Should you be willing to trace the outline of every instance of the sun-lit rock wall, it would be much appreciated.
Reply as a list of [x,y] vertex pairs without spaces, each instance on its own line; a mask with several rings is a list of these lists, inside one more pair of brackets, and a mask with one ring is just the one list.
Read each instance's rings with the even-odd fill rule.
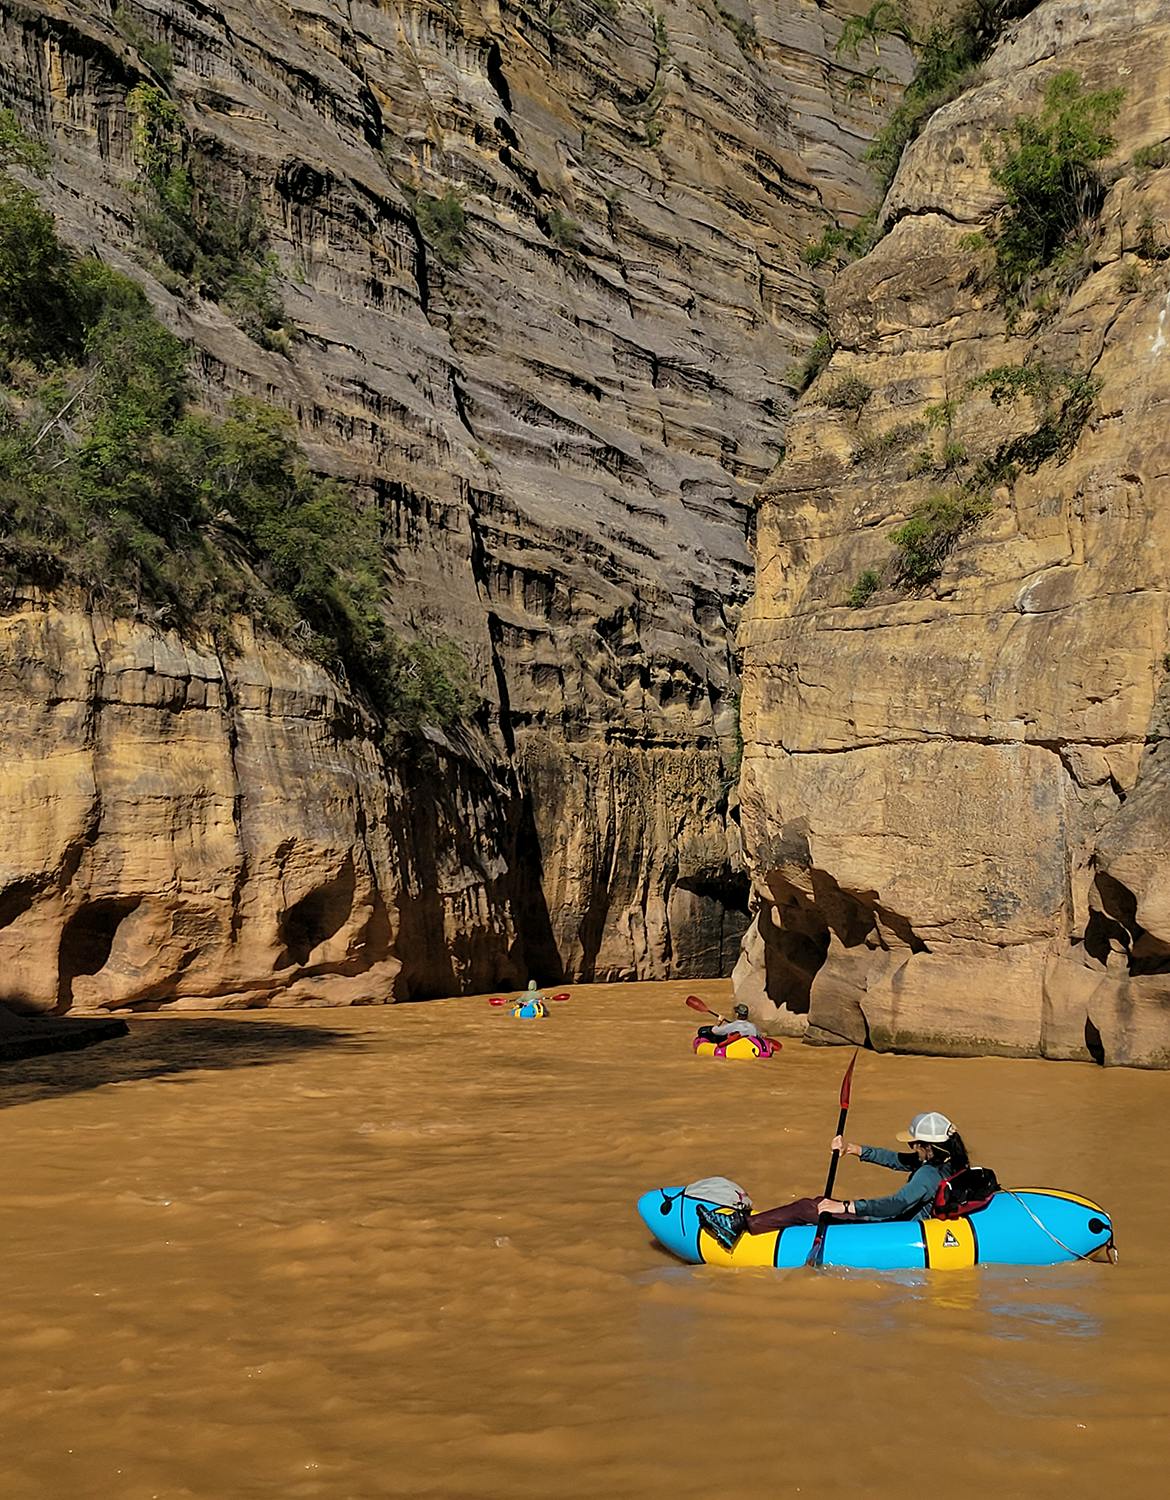
[[[740,994],[779,1004],[778,1021],[813,1038],[928,1051],[999,1051],[1155,1065],[1170,1063],[1170,969],[1166,724],[1170,687],[1167,590],[1170,579],[1170,457],[1165,416],[1170,400],[1170,170],[1132,158],[1167,139],[1170,13],[1159,3],[1049,1],[1011,29],[972,90],[938,112],[905,159],[884,210],[893,227],[874,251],[833,278],[828,305],[836,353],[789,423],[787,458],[761,494],[757,595],[745,628],[743,828],[759,909],[736,974]],[[1124,88],[1107,193],[1080,285],[1042,314],[1010,321],[987,280],[988,256],[967,241],[1000,201],[983,145],[1014,115],[1037,108],[1048,79],[1074,68],[1090,89]],[[994,367],[1028,362],[1088,374],[1102,385],[1074,448],[993,491],[990,514],[960,541],[935,586],[909,592],[888,587],[891,532],[921,500],[946,491],[1002,443],[1036,427],[1042,413],[1026,401],[996,407],[971,381]],[[952,475],[914,461],[924,445],[941,459],[944,433],[929,428],[927,408],[949,402]],[[857,412],[828,404],[844,377],[873,388]],[[884,580],[863,606],[846,602],[867,568]]]
[[[0,856],[0,901],[31,902],[0,931],[0,956],[18,955],[30,1002],[75,1007],[234,997],[350,999],[449,992],[562,973],[591,978],[727,973],[747,914],[734,785],[738,758],[735,628],[752,586],[753,494],[778,457],[795,364],[815,337],[816,288],[798,250],[838,216],[863,210],[869,189],[861,154],[910,66],[902,44],[882,45],[884,79],[863,78],[868,61],[833,56],[851,0],[658,0],[422,0],[190,1],[0,0],[0,96],[55,152],[44,194],[67,236],[141,279],[164,320],[193,343],[195,377],[211,405],[244,393],[292,410],[315,466],[349,480],[380,516],[388,554],[388,604],[398,624],[458,641],[487,700],[477,726],[453,744],[388,767],[352,727],[360,714],[344,693],[267,647],[206,667],[206,649],[124,627],[99,626],[125,652],[166,662],[146,687],[182,698],[182,713],[109,703],[76,680],[77,704],[97,704],[111,745],[184,743],[136,828],[120,750],[103,756],[79,738],[88,709],[37,715],[21,753],[34,789],[11,804],[21,841]],[[165,83],[129,36],[167,44],[185,133],[225,195],[257,194],[296,336],[285,353],[260,347],[219,307],[181,293],[136,238],[136,168],[125,96],[137,82]],[[291,748],[268,767],[280,787],[233,769],[222,701],[236,672],[266,678],[278,656],[285,685],[303,680],[305,713],[291,685],[264,732]],[[444,257],[421,234],[415,194],[458,193],[467,219],[461,245]],[[350,904],[323,948],[291,963],[281,923],[306,900],[325,928]],[[206,939],[167,936],[182,906],[150,888],[198,885]],[[39,620],[46,653],[86,637],[83,619]],[[340,777],[319,830],[298,783],[310,766],[313,786]],[[63,804],[34,784],[68,762],[79,779]],[[113,680],[88,648],[68,669]],[[254,912],[261,941],[231,926]],[[241,831],[271,824],[254,851]],[[298,842],[286,858],[278,825]]]

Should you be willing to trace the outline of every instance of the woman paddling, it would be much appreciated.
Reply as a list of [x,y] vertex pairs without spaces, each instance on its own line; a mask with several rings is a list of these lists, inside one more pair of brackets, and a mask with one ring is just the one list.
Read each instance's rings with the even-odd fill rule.
[[904,1186],[886,1197],[850,1200],[804,1198],[754,1215],[741,1210],[720,1214],[701,1204],[697,1211],[701,1223],[727,1251],[731,1249],[742,1232],[757,1234],[801,1224],[815,1224],[821,1215],[831,1215],[834,1222],[929,1218],[941,1180],[969,1167],[968,1151],[950,1119],[938,1112],[916,1114],[907,1132],[898,1133],[897,1140],[908,1143],[911,1150],[897,1153],[884,1148],[845,1142],[840,1135],[831,1142],[833,1151],[857,1156],[863,1161],[908,1174]]

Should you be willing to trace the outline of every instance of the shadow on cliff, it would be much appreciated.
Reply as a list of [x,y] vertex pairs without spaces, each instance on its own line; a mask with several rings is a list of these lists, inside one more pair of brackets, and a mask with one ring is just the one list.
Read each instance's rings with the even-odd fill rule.
[[186,1082],[184,1075],[200,1071],[267,1067],[325,1049],[359,1051],[364,1043],[351,1032],[335,1031],[319,1025],[296,1025],[266,1020],[241,1020],[197,1017],[129,1022],[129,1035],[99,1042],[87,1049],[0,1062],[0,1108],[39,1101],[119,1083],[156,1080],[174,1083]]

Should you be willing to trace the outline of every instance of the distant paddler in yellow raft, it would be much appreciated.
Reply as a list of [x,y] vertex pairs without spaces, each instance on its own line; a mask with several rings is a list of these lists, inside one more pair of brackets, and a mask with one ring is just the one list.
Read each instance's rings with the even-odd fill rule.
[[711,1009],[697,996],[688,996],[685,1003],[690,1008],[715,1017],[715,1024],[699,1026],[693,1042],[694,1055],[738,1060],[765,1059],[773,1056],[781,1050],[781,1043],[762,1036],[750,1017],[747,1005],[738,1002],[733,1009],[733,1017],[730,1021]]

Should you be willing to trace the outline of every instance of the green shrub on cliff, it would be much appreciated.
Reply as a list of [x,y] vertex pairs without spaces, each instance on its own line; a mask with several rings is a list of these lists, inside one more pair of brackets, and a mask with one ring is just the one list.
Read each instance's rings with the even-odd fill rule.
[[824,370],[832,359],[833,347],[831,336],[825,331],[818,335],[805,358],[791,367],[785,379],[794,387],[797,394],[802,394]]
[[1170,259],[1170,242],[1167,238],[1165,223],[1157,219],[1153,214],[1146,212],[1139,221],[1134,245],[1135,253],[1143,260],[1158,262]]
[[353,680],[384,718],[406,725],[453,722],[475,705],[466,669],[451,643],[404,642],[388,627],[381,606],[384,564],[375,520],[341,485],[313,474],[297,444],[291,419],[256,402],[236,401],[223,421],[191,407],[187,381],[188,349],[156,321],[140,288],[92,257],[76,257],[58,242],[50,214],[4,168],[37,164],[11,145],[15,122],[0,114],[0,573],[10,581],[76,587],[107,609],[137,614],[182,630],[209,632],[228,641],[231,617],[244,613]]
[[937,578],[946,560],[964,534],[973,529],[990,510],[990,503],[985,496],[961,492],[936,495],[914,507],[905,523],[890,534],[895,548],[895,575],[897,583],[910,588],[922,587]]
[[1134,176],[1140,181],[1153,172],[1158,171],[1170,164],[1170,142],[1162,141],[1138,149],[1134,152],[1130,165]]
[[859,413],[873,394],[872,388],[860,377],[853,375],[847,375],[835,382],[825,393],[823,399],[825,405],[831,409],[851,411],[855,414]]
[[741,51],[746,55],[757,55],[760,50],[760,37],[753,21],[741,19],[717,2],[716,8],[722,22],[734,37]]
[[988,147],[992,179],[1004,192],[1005,204],[987,233],[995,255],[996,279],[1005,297],[1016,302],[1026,299],[1039,277],[1063,256],[1074,255],[1078,239],[1099,210],[1105,191],[1097,166],[1116,145],[1108,128],[1116,117],[1124,94],[1120,88],[1085,93],[1080,75],[1066,69],[1049,80],[1039,112],[1021,116],[999,134],[999,145]]
[[570,216],[555,207],[548,213],[547,232],[551,241],[566,250],[575,250],[580,246],[582,232],[580,224]]
[[880,56],[879,37],[893,36],[912,44],[914,40],[909,24],[899,7],[890,0],[875,0],[869,11],[862,15],[849,17],[845,22],[834,50],[837,56],[847,55],[858,58],[863,44],[869,44],[876,56]]
[[805,264],[814,269],[837,257],[852,259],[859,258],[868,252],[878,237],[875,211],[867,214],[848,230],[835,224],[827,226],[819,240],[807,241],[801,252],[801,257]]
[[11,110],[0,111],[0,358],[22,358],[37,361],[74,357],[81,353],[81,328],[85,314],[80,302],[84,290],[74,274],[72,258],[57,238],[52,217],[43,210],[35,194],[10,175],[9,167],[18,167],[34,175],[42,175],[48,163],[44,149],[23,135]]
[[456,267],[463,260],[466,214],[461,198],[454,189],[449,189],[439,197],[419,191],[412,200],[419,232],[441,261]]
[[880,574],[876,569],[864,569],[851,588],[845,602],[850,608],[861,608],[866,606],[871,598],[881,587],[882,581]]
[[850,456],[850,464],[856,466],[876,464],[888,459],[906,447],[922,434],[923,425],[920,421],[897,424],[881,432],[874,432],[864,435]]
[[[883,196],[893,179],[905,148],[918,136],[934,111],[957,97],[977,80],[979,64],[988,56],[1006,25],[1033,10],[1040,0],[969,0],[952,20],[936,19],[924,33],[908,37],[917,59],[917,68],[900,104],[866,153],[866,159],[876,168]],[[891,25],[879,25],[879,30],[893,31]],[[897,32],[906,37],[908,27]]]
[[133,124],[134,155],[140,172],[138,226],[141,238],[173,274],[172,291],[190,289],[222,305],[247,334],[268,347],[285,348],[289,336],[275,266],[255,194],[241,185],[235,198],[225,197],[214,184],[208,162],[188,144],[179,110],[163,91],[152,84],[139,84],[127,95],[127,108]]
[[164,39],[155,36],[128,13],[117,2],[111,7],[111,17],[117,30],[138,52],[140,57],[160,78],[169,83],[173,77],[174,59],[172,48]]
[[1035,360],[1027,365],[994,367],[969,383],[972,390],[987,390],[994,406],[1010,405],[1027,398],[1042,419],[1033,430],[1001,444],[990,458],[984,459],[973,478],[975,484],[995,484],[1009,482],[1021,470],[1032,472],[1051,459],[1062,463],[1069,458],[1090,415],[1102,382],[1088,373],[1062,369]]

